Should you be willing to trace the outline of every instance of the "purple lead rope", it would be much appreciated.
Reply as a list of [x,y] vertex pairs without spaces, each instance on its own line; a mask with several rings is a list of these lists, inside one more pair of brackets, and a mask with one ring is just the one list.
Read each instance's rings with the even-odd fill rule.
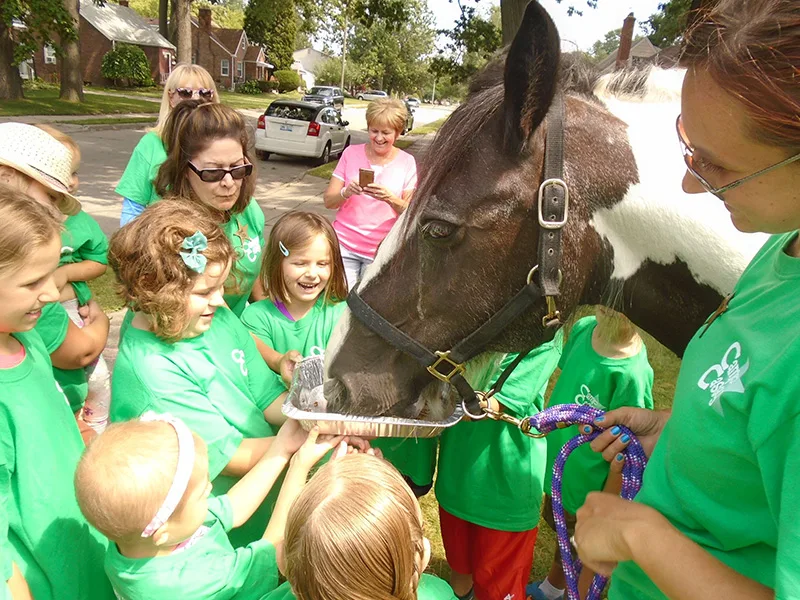
[[[562,447],[555,461],[552,482],[552,503],[558,543],[567,585],[567,600],[580,600],[578,581],[582,565],[578,558],[573,559],[562,500],[562,481],[564,468],[568,457],[576,448],[594,439],[603,432],[594,428],[594,420],[605,412],[585,405],[571,404],[553,406],[529,418],[530,426],[541,433],[546,434],[556,429],[559,423],[573,425],[590,424],[594,429],[588,434],[579,434]],[[622,431],[630,436],[630,442],[622,453],[626,457],[622,472],[622,484],[621,497],[627,500],[632,500],[638,492],[642,483],[642,478],[647,459],[641,444],[627,427],[619,426]],[[600,575],[595,575],[588,593],[586,600],[599,600],[608,579]]]

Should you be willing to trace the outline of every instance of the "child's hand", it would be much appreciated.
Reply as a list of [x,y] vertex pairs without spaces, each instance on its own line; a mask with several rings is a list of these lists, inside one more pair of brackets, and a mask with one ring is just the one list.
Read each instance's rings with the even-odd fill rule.
[[318,427],[314,427],[308,434],[307,438],[292,459],[292,465],[302,469],[309,470],[321,459],[344,440],[343,436],[320,435]]
[[379,458],[383,458],[382,451],[378,448],[374,448],[370,446],[368,441],[364,439],[356,437],[347,437],[339,443],[332,456],[332,460],[351,454],[363,453],[375,456]]
[[280,427],[274,443],[277,445],[276,449],[282,454],[289,458],[299,450],[306,440],[308,436],[307,432],[303,430],[298,421],[292,419],[289,419]]
[[288,387],[291,383],[295,367],[303,358],[301,353],[295,350],[288,350],[281,358],[279,364],[279,374]]
[[86,305],[79,307],[79,313],[84,321],[84,326],[90,325],[102,315],[106,316],[102,308],[96,300],[91,299]]

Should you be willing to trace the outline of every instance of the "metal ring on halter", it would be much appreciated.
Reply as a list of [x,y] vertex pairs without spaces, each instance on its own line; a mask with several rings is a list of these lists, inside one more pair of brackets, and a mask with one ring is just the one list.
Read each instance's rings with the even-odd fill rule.
[[[539,265],[537,264],[530,270],[527,276],[526,281],[527,284],[530,284],[539,268]],[[559,279],[559,285],[563,282],[563,272],[559,269],[558,273]]]
[[[476,415],[470,412],[466,404],[466,399],[462,399],[461,403],[463,412],[466,416],[472,420],[482,420],[488,417],[488,413],[482,411],[480,414]],[[482,398],[484,401],[487,395],[483,392],[477,392],[476,390],[475,394],[479,399],[479,404]]]

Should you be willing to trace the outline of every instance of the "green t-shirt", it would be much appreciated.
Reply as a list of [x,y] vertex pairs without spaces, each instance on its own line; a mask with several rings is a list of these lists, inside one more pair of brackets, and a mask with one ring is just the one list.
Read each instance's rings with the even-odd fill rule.
[[[84,211],[80,211],[78,214],[68,217],[65,222],[61,237],[62,241],[61,257],[59,262],[59,266],[76,263],[88,260],[107,265],[108,240],[97,222]],[[86,282],[80,281],[70,282],[80,305],[85,305],[91,297],[91,292]]]
[[[35,329],[42,339],[49,355],[55,352],[62,344],[66,337],[70,321],[69,315],[60,303],[54,302],[43,306],[41,315],[36,324]],[[73,413],[81,409],[88,394],[88,383],[85,368],[66,370],[52,367],[53,374],[68,400]]]
[[145,134],[134,149],[120,181],[116,188],[116,193],[145,207],[154,203],[160,199],[153,184],[161,165],[167,158],[167,152],[161,139],[154,131]]
[[106,572],[119,598],[126,600],[142,600],[190,598],[194,600],[257,600],[278,586],[278,573],[275,549],[267,540],[257,540],[242,548],[233,549],[226,533],[231,530],[233,523],[232,506],[225,495],[209,499],[206,522],[190,540],[170,555],[151,558],[129,558],[121,555],[115,543],[109,544],[105,562]]
[[[800,308],[796,293],[800,287],[800,260],[783,252],[795,234],[773,236],[754,258],[741,277],[727,311],[697,333],[686,349],[677,383],[673,411],[645,471],[643,487],[635,500],[653,507],[665,516],[678,530],[735,571],[775,590],[776,599],[797,598],[800,587],[800,524],[796,512],[800,504],[800,388],[798,331]],[[610,598],[632,600],[667,598],[635,564],[627,561],[614,570]]]
[[265,219],[263,211],[256,201],[251,198],[250,202],[243,212],[231,216],[229,221],[220,225],[232,243],[237,255],[235,266],[237,274],[238,293],[224,294],[225,301],[233,312],[240,317],[244,311],[260,270],[262,261],[262,252],[265,245],[264,235]]
[[426,486],[432,483],[436,465],[436,456],[439,437],[431,438],[376,438],[370,442],[371,446],[381,449],[384,457],[390,463],[402,474],[408,477],[418,486]]
[[[448,583],[433,575],[422,573],[417,591],[417,600],[456,600],[456,596]],[[291,588],[289,582],[285,582],[272,592],[262,597],[262,600],[295,600],[296,597]]]
[[[261,300],[248,306],[241,315],[242,323],[262,341],[277,352],[283,353],[294,349],[304,356],[318,355],[324,352],[334,327],[346,308],[346,302],[326,303],[322,294],[307,315],[297,321],[290,321],[275,305],[270,299]],[[276,379],[280,380],[279,375],[275,374]]]
[[[563,404],[582,404],[606,411],[626,406],[653,409],[653,371],[648,361],[644,345],[639,353],[632,357],[619,359],[605,357],[598,354],[592,346],[592,338],[597,322],[593,315],[577,321],[571,330],[559,364],[562,371],[550,397],[548,406]],[[608,476],[608,464],[601,455],[591,450],[587,443],[572,452],[565,466],[562,483],[562,502],[566,511],[574,515],[583,504],[589,491],[601,491]],[[551,495],[554,462],[562,447],[579,433],[577,425],[556,430],[547,435],[547,464],[545,474],[545,491]]]
[[[533,439],[507,423],[485,419],[471,422],[463,421],[445,430],[441,437],[439,455],[439,466],[435,490],[440,506],[449,513],[464,520],[487,528],[504,531],[526,531],[534,529],[538,524],[542,501],[546,448],[545,439]],[[532,350],[513,372],[496,398],[505,407],[508,414],[518,417],[530,416],[542,410],[547,384],[558,363],[563,337],[559,332],[554,340]],[[516,358],[517,354],[507,354],[492,379],[492,385],[508,365]]]
[[89,525],[81,514],[75,497],[73,477],[84,446],[73,414],[54,380],[48,353],[38,333],[32,331],[13,334],[25,347],[26,357],[14,368],[0,370],[0,512],[0,568],[6,580],[11,574],[11,560],[18,565],[36,600],[88,600],[113,599],[113,593],[102,569],[102,560],[108,541]]
[[[198,337],[167,343],[150,332],[130,326],[122,340],[112,378],[111,422],[117,422],[139,417],[148,410],[171,414],[181,419],[208,444],[209,472],[215,496],[225,494],[238,479],[220,474],[245,438],[262,438],[274,435],[273,427],[264,419],[263,411],[285,390],[275,379],[261,357],[250,334],[229,310],[220,307],[216,312],[210,329]],[[266,527],[279,486],[275,485],[268,499],[247,523],[231,532],[233,546],[241,546],[261,538]]]

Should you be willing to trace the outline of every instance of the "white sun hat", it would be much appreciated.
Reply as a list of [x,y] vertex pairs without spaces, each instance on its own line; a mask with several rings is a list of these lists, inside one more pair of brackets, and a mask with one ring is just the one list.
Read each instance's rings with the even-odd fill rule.
[[69,183],[72,177],[72,152],[48,133],[37,127],[23,123],[8,122],[0,124],[0,165],[6,165],[37,181],[49,189],[60,194],[61,200],[56,203],[57,208],[65,215],[76,215],[81,209],[81,204],[69,191]]

